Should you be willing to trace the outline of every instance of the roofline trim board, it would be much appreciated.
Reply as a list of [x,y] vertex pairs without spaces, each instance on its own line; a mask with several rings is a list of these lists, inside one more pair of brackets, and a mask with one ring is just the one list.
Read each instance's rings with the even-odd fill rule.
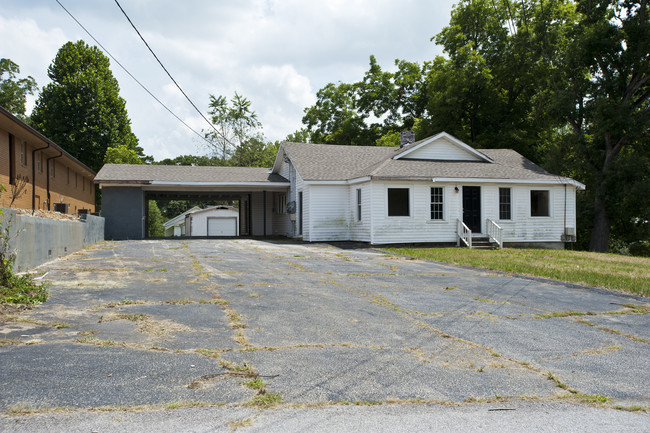
[[365,176],[363,177],[345,180],[304,180],[304,184],[309,185],[349,185],[367,182],[371,180],[371,176]]
[[158,186],[199,186],[203,187],[218,186],[251,186],[274,187],[289,187],[291,182],[250,182],[246,181],[236,182],[207,182],[185,181],[151,181],[147,184]]
[[530,184],[566,184],[574,186],[579,189],[583,190],[587,189],[585,185],[570,178],[558,177],[554,179],[509,179],[487,178],[432,178],[431,182],[444,182],[467,183],[507,183]]

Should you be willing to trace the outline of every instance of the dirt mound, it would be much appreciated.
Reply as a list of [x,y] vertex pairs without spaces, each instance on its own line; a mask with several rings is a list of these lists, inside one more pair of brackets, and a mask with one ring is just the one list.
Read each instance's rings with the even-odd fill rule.
[[47,218],[61,220],[65,220],[76,221],[80,218],[78,216],[56,212],[43,210],[37,210],[33,211],[26,209],[15,209],[17,214],[38,217],[43,218]]

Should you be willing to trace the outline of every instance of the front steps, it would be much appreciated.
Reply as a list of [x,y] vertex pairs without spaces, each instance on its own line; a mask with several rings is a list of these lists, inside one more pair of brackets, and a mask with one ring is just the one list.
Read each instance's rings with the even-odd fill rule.
[[472,238],[472,249],[492,250],[497,249],[497,244],[490,241],[489,238],[485,237],[474,237],[476,238]]

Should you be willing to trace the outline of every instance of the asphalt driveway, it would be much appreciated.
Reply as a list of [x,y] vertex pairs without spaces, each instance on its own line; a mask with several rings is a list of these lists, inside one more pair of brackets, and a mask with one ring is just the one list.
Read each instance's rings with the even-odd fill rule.
[[[236,425],[232,421],[279,401],[286,411],[307,406],[322,411],[350,405],[403,405],[415,410],[424,405],[496,405],[501,408],[531,403],[584,405],[594,401],[602,407],[650,407],[650,318],[646,301],[641,298],[393,256],[371,249],[344,249],[324,244],[311,245],[250,240],[148,241],[106,242],[38,268],[52,292],[48,302],[33,309],[0,317],[0,407],[7,413],[0,421],[0,428],[23,412],[53,413],[94,408],[155,410],[190,406],[228,407],[235,411],[220,426],[254,430],[255,423]],[[649,425],[644,411],[625,414],[631,425]]]

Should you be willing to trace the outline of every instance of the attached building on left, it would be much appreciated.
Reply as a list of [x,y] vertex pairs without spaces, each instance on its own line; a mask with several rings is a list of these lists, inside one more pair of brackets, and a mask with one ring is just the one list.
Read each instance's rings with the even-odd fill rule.
[[[7,189],[0,194],[0,207],[9,207],[33,210],[49,210],[69,214],[90,213],[95,212],[95,193],[94,180],[96,173],[68,153],[55,143],[0,106],[0,183]],[[24,183],[22,190],[18,191],[20,184]]]

